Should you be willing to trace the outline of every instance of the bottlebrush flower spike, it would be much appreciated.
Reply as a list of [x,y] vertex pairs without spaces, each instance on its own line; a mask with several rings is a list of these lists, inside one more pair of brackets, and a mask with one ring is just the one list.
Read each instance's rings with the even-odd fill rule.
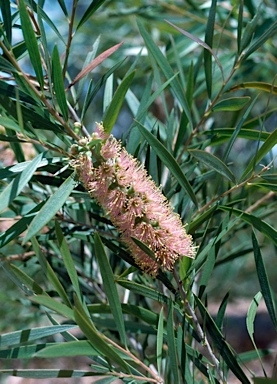
[[[107,134],[101,124],[97,124],[97,128],[90,139],[82,139],[77,147],[75,144],[72,148],[73,159],[71,163],[76,170],[79,179],[92,197],[99,203],[109,215],[111,221],[121,234],[122,240],[128,247],[136,263],[141,269],[155,277],[160,265],[163,269],[171,271],[177,259],[183,256],[194,257],[195,249],[192,244],[192,237],[187,233],[178,215],[173,210],[164,196],[147,173],[141,164],[122,147],[120,142],[111,135]],[[153,252],[153,259],[136,244],[132,237],[141,241]]]

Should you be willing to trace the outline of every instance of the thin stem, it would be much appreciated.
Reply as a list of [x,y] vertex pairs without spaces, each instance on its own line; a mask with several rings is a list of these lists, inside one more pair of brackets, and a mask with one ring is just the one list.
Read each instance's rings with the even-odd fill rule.
[[178,289],[183,300],[187,311],[192,321],[196,331],[198,335],[202,342],[203,348],[204,346],[211,360],[214,365],[220,379],[222,383],[226,383],[223,372],[221,370],[219,361],[215,355],[207,338],[199,322],[194,310],[190,304],[188,300],[186,292],[185,292],[182,284],[177,274],[175,269],[174,268],[173,273],[174,277],[178,286]]
[[241,184],[234,185],[234,186],[218,196],[217,196],[212,199],[198,210],[193,216],[194,217],[200,213],[206,210],[211,205],[215,202],[220,200],[224,197],[228,195],[234,191],[244,186],[250,182],[252,180],[258,177],[264,172],[268,170],[268,168],[266,165],[258,174],[254,174],[246,180],[240,183]]
[[69,21],[68,42],[67,40],[67,42],[65,55],[65,59],[63,69],[63,77],[64,79],[66,74],[68,62],[70,50],[71,45],[73,37],[73,27],[75,16],[77,6],[77,2],[79,1],[74,0],[72,6],[72,10],[71,17]]
[[[114,371],[106,373],[107,376],[116,376],[120,378],[130,378],[134,380],[141,381],[145,382],[145,377],[143,376],[139,376],[127,374],[120,373]],[[147,382],[156,383],[161,383],[161,381],[157,381],[156,379],[148,378],[147,377]]]
[[[135,363],[139,365],[152,376],[157,383],[163,383],[163,379],[158,376],[146,365],[138,358],[129,351],[121,347],[118,343],[114,342],[106,336],[102,335],[103,338],[106,339],[107,342],[111,344],[116,348],[125,354],[127,354]],[[148,381],[151,381],[149,380],[151,379],[147,378]],[[151,380],[152,382],[154,381],[152,380]]]
[[5,54],[8,56],[10,61],[15,68],[24,79],[25,80],[32,91],[42,102],[47,108],[49,112],[66,130],[69,136],[71,136],[74,140],[79,141],[80,137],[76,134],[75,133],[48,101],[44,94],[39,91],[33,84],[30,80],[28,76],[23,72],[21,68],[18,64],[12,53],[8,50],[1,40],[0,41],[0,46]]
[[240,63],[243,57],[243,55],[241,55],[237,60],[232,69],[229,75],[226,80],[222,83],[222,85],[220,89],[212,101],[211,101],[202,117],[194,129],[183,148],[177,159],[177,162],[180,162],[182,157],[184,153],[187,149],[191,142],[194,136],[195,136],[199,129],[205,122],[209,116],[212,110],[212,109],[222,94],[223,91],[226,86],[240,65]]

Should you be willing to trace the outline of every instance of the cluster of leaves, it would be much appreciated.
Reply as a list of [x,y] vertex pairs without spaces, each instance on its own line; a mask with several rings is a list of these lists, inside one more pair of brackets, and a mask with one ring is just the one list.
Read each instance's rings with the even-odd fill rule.
[[[276,119],[276,88],[274,81],[276,62],[276,3],[268,1],[257,6],[254,1],[222,2],[187,1],[185,8],[177,2],[123,2],[90,1],[86,9],[73,0],[71,11],[64,0],[57,1],[68,29],[63,35],[49,15],[48,0],[1,1],[0,112],[1,140],[0,199],[1,226],[0,245],[2,274],[21,289],[14,294],[2,292],[2,300],[18,311],[18,295],[29,313],[29,318],[21,318],[18,330],[1,321],[7,332],[0,337],[0,359],[6,359],[7,368],[0,369],[3,374],[40,378],[103,376],[101,383],[108,383],[119,377],[125,382],[182,383],[227,382],[230,371],[243,383],[250,383],[251,373],[244,370],[244,363],[272,352],[258,349],[254,340],[254,322],[259,302],[263,298],[275,331],[277,327],[274,269],[267,272],[264,254],[269,257],[277,243],[277,233],[272,225],[276,216],[275,197],[277,182],[274,160],[274,148],[277,142],[277,130],[272,128]],[[111,132],[123,112],[126,121],[126,105],[132,123],[122,126],[122,140],[128,151],[142,161],[150,174],[185,222],[197,245],[197,254],[194,260],[182,258],[173,273],[160,272],[155,280],[138,270],[108,218],[77,181],[69,163],[71,146],[87,135],[96,119],[91,112],[96,110],[106,129]],[[242,288],[252,300],[246,321],[248,332],[255,349],[244,354],[234,351],[225,338],[226,307],[233,294],[241,298]],[[89,369],[9,369],[10,359],[57,358],[87,356],[92,360]],[[105,30],[108,19],[111,36],[111,46],[101,49],[100,39],[96,37],[81,69],[74,67],[74,61],[81,47],[73,44],[85,31]],[[216,296],[221,303],[215,318],[209,311],[208,298]],[[251,282],[243,266],[246,260],[254,271]],[[254,378],[255,383],[271,383],[264,368],[264,378]],[[45,322],[45,312],[50,325],[38,327],[33,322]],[[122,47],[122,41],[128,34],[132,37]],[[28,320],[31,329],[25,329]],[[54,338],[59,333],[63,339]]]

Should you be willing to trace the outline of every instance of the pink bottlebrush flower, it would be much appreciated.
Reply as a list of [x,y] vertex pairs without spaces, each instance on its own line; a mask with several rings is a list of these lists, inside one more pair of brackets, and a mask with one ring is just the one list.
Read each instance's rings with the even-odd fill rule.
[[[72,151],[74,158],[72,164],[77,172],[79,179],[90,194],[104,209],[109,215],[112,222],[121,234],[122,239],[129,249],[136,263],[141,269],[155,277],[160,265],[163,269],[171,271],[175,263],[181,256],[194,257],[195,250],[192,244],[192,237],[187,233],[178,215],[173,210],[167,200],[139,162],[124,149],[119,142],[111,135],[107,134],[101,124],[97,124],[97,128],[90,139],[82,139],[80,143],[81,150],[76,150],[76,145]],[[132,237],[141,241],[153,252],[154,260],[147,254],[133,241]]]

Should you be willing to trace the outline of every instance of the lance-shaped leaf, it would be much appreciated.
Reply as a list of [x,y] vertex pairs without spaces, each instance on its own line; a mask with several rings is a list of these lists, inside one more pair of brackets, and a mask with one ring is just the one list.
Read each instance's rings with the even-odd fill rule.
[[224,74],[222,66],[217,57],[210,46],[204,42],[204,41],[188,32],[178,27],[167,20],[165,21],[177,30],[184,35],[197,43],[210,52],[210,53],[214,58],[221,72],[222,78],[224,81]]
[[158,139],[142,125],[138,121],[137,124],[140,131],[149,144],[154,150],[158,157],[162,160],[165,165],[175,177],[181,186],[188,194],[191,198],[195,205],[197,206],[197,200],[192,188],[189,182],[185,176],[179,165],[172,155]]
[[255,89],[263,91],[277,95],[277,86],[276,86],[273,84],[268,83],[264,82],[257,82],[254,81],[250,82],[244,82],[231,87],[228,91],[228,92],[237,90],[242,89]]
[[258,242],[257,238],[254,231],[252,231],[252,238],[253,248],[257,272],[260,285],[262,294],[271,320],[276,330],[277,330],[277,320],[276,311],[274,303],[274,299],[268,278],[267,272],[264,263],[263,259]]
[[75,300],[76,305],[74,310],[75,320],[87,338],[92,344],[94,348],[96,348],[99,354],[109,359],[120,366],[125,370],[129,371],[128,365],[126,363],[113,348],[109,345],[104,336],[100,334],[94,326],[87,314],[81,303],[75,295],[76,302]]
[[12,180],[10,184],[4,189],[0,195],[0,212],[7,208],[12,202],[20,193],[29,181],[38,167],[42,159],[43,154],[40,154],[32,160],[24,170]]
[[115,93],[110,104],[105,113],[105,115],[103,119],[103,124],[105,131],[105,132],[110,133],[117,119],[126,94],[129,89],[134,77],[135,73],[135,71],[133,71],[122,80]]
[[[214,28],[216,12],[217,0],[212,0],[210,8],[209,15],[206,27],[205,38],[205,43],[212,49],[213,46]],[[212,90],[212,55],[210,51],[210,50],[205,49],[204,52],[204,66],[207,89],[207,90],[209,98],[211,98]]]
[[261,232],[268,238],[272,241],[273,244],[277,245],[277,232],[275,228],[274,228],[264,221],[255,216],[237,209],[231,207],[223,206],[219,206],[218,209],[219,209],[230,212],[236,216],[237,216],[242,220],[248,223]]
[[221,356],[223,357],[224,361],[240,381],[241,383],[246,384],[251,384],[238,362],[238,360],[232,349],[226,341],[223,335],[219,329],[211,316],[199,298],[195,295],[194,297],[202,318],[205,322],[205,327],[209,333],[211,337]]
[[85,340],[79,341],[74,341],[59,343],[55,343],[55,345],[48,345],[43,349],[39,350],[39,352],[35,353],[35,357],[46,358],[68,357],[83,356],[94,356],[98,355],[98,351],[93,347],[91,343]]
[[[141,35],[144,40],[148,50],[150,52],[162,71],[165,76],[167,80],[173,77],[174,75],[173,69],[171,67],[161,51],[156,45],[151,38],[151,37],[138,19],[138,25]],[[193,125],[191,115],[190,108],[187,101],[186,96],[177,78],[172,81],[170,86],[183,109],[185,113],[190,124],[191,130]]]
[[266,140],[257,152],[253,159],[251,160],[246,169],[241,177],[242,181],[254,168],[270,151],[277,143],[277,129],[275,129]]
[[70,84],[67,89],[68,89],[78,82],[79,81],[106,59],[113,53],[118,49],[120,48],[120,46],[124,43],[120,43],[108,49],[102,53],[98,56],[80,72],[74,79]]
[[[254,335],[254,323],[258,307],[259,304],[262,297],[262,293],[258,292],[253,299],[250,305],[247,313],[246,322],[247,330],[250,338],[259,358],[262,368],[263,364],[261,360],[261,355],[260,357],[259,351],[255,342]],[[263,371],[266,377],[266,373],[263,367]]]
[[59,333],[75,328],[76,328],[76,325],[60,325],[56,326],[50,326],[35,328],[27,329],[0,335],[0,347],[10,346],[22,343],[30,342],[44,338]]
[[58,104],[60,108],[61,112],[63,116],[66,121],[68,120],[68,110],[66,98],[65,94],[63,77],[59,54],[58,50],[57,45],[55,45],[53,50],[52,57],[52,72],[53,84]]
[[215,105],[212,109],[213,112],[226,111],[236,111],[240,110],[248,103],[251,98],[248,96],[244,96],[246,97],[235,97],[229,98],[222,100],[215,104]]
[[49,199],[45,204],[37,215],[32,221],[25,237],[24,242],[25,243],[32,237],[36,235],[55,215],[62,206],[74,188],[76,184],[76,182],[73,175],[70,175],[65,181],[58,189]]
[[53,287],[59,295],[66,305],[70,307],[71,305],[70,301],[66,293],[64,288],[55,273],[50,264],[41,250],[37,241],[36,238],[32,238],[32,245],[38,259],[43,272],[47,279],[52,285]]
[[111,267],[100,238],[97,232],[95,232],[94,241],[95,239],[95,253],[100,269],[102,277],[105,290],[115,322],[117,325],[121,340],[125,346],[127,342],[123,316],[122,312],[121,305],[117,291],[116,285],[114,281],[114,276]]
[[19,9],[23,34],[29,54],[31,62],[37,77],[39,83],[42,90],[43,90],[44,82],[41,59],[36,36],[30,20],[29,14],[28,14],[24,0],[19,0]]
[[202,162],[212,169],[219,173],[234,183],[236,183],[236,181],[235,177],[228,167],[218,158],[210,153],[202,150],[189,150],[189,153],[194,157],[201,162]]

